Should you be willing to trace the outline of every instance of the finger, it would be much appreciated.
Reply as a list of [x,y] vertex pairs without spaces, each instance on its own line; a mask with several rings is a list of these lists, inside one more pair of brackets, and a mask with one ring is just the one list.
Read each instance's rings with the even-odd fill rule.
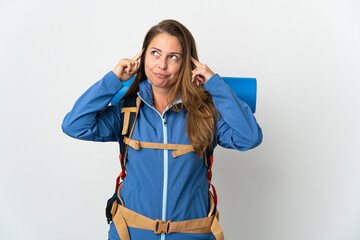
[[202,71],[201,71],[197,68],[193,70],[192,75],[193,78],[196,79],[200,77],[202,77]]
[[200,71],[200,69],[198,68],[196,68],[192,70],[192,75],[194,79],[196,75],[201,74]]
[[191,57],[192,62],[194,63],[196,67],[199,67],[201,65],[200,62],[198,62],[195,58]]
[[197,85],[199,85],[201,81],[201,80],[200,76],[197,76],[195,77]]
[[126,71],[128,67],[128,62],[127,61],[123,61],[122,63],[121,61],[120,67],[121,65],[120,71],[125,72],[126,72]]
[[144,50],[143,48],[132,60],[137,61],[140,59]]
[[138,70],[139,66],[139,62],[136,61],[134,65],[132,70],[131,70],[130,74],[136,73]]
[[131,68],[132,70],[132,66],[131,62],[127,62],[126,65],[127,66],[125,70],[126,73],[129,74],[130,74]]
[[131,62],[131,68],[129,72],[130,73],[132,73],[133,72],[137,62]]
[[137,72],[138,68],[139,62],[136,61],[134,64],[132,71],[132,73]]
[[131,70],[135,68],[134,67],[136,66],[137,61],[130,61],[131,66]]
[[205,76],[202,75],[204,74],[199,73],[194,75],[193,75],[195,80],[200,83],[204,84],[205,82]]
[[192,80],[194,83],[195,78],[196,80],[197,74],[198,73],[193,73],[192,76]]

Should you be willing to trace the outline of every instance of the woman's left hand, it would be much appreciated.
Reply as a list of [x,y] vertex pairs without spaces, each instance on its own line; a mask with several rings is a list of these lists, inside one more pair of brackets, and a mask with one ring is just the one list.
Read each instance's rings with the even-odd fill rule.
[[214,74],[214,73],[206,64],[202,64],[192,57],[192,61],[196,67],[192,72],[192,79],[193,83],[195,80],[198,87],[200,83],[205,84]]

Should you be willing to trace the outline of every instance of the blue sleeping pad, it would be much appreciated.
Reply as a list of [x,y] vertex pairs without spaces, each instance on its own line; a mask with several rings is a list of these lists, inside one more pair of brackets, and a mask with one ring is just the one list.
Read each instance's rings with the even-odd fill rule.
[[[257,83],[256,78],[249,78],[227,77],[222,77],[223,79],[230,87],[235,93],[238,97],[240,99],[248,104],[251,109],[253,113],[255,113],[256,107],[256,103]],[[117,102],[125,93],[128,89],[130,85],[135,78],[135,76],[129,80],[125,82],[123,82],[124,86],[114,97],[111,101],[111,105]]]

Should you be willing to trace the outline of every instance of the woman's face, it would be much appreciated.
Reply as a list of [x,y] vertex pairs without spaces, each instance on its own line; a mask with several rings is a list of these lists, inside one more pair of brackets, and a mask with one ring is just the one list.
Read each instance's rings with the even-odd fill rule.
[[160,88],[168,91],[174,84],[178,79],[183,60],[183,53],[181,45],[177,37],[164,33],[160,33],[153,38],[148,47],[146,52],[145,63],[145,73],[147,77],[150,81],[153,88]]

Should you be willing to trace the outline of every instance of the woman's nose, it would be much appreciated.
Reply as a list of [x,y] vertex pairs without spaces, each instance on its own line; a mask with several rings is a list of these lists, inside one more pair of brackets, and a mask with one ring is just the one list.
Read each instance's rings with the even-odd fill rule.
[[164,70],[165,68],[166,70],[167,65],[166,58],[165,57],[161,57],[159,60],[159,68]]

